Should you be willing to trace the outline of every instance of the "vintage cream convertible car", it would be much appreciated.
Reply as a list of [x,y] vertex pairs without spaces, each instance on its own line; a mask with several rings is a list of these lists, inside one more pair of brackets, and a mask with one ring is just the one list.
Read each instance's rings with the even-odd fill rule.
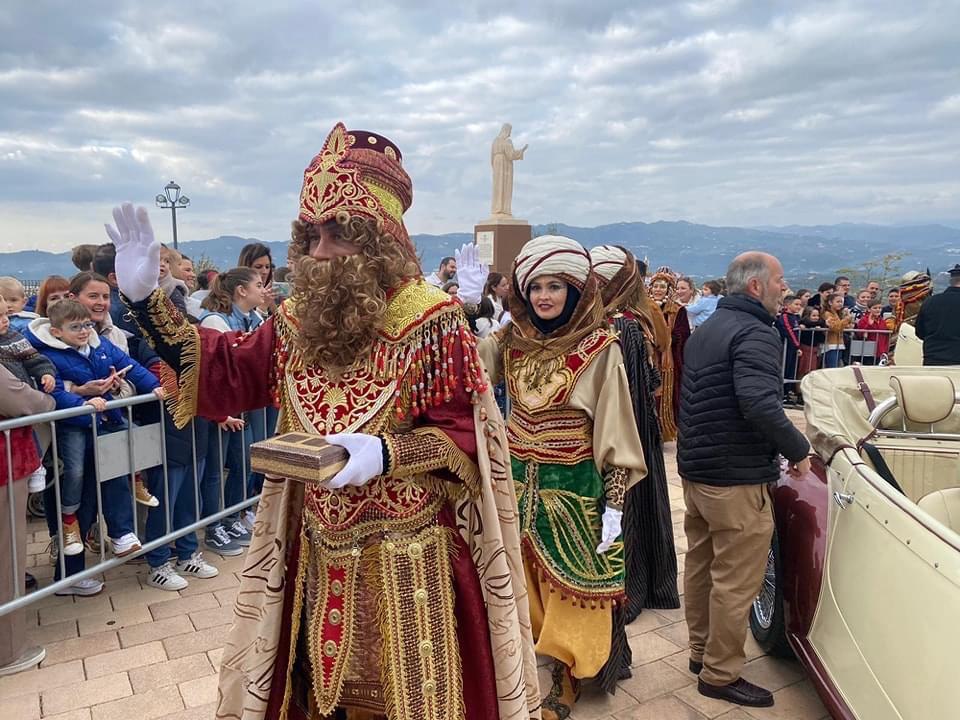
[[751,628],[759,644],[769,652],[795,652],[834,719],[881,720],[948,720],[960,717],[960,677],[957,654],[960,649],[960,368],[863,367],[861,385],[852,367],[819,371],[804,377],[802,384],[808,435],[815,451],[812,471],[801,478],[784,474],[773,491],[776,526],[765,581],[751,613]]

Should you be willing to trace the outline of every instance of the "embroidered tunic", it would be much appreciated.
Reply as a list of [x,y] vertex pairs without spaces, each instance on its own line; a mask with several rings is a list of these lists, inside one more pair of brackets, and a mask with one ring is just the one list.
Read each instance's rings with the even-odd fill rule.
[[[289,482],[265,488],[237,606],[238,622],[222,660],[220,717],[320,717],[346,706],[402,720],[527,717],[539,701],[536,681],[527,680],[533,653],[524,651],[524,612],[518,616],[509,560],[489,557],[499,548],[510,554],[509,502],[504,508],[504,528],[492,522],[475,531],[481,549],[463,541],[453,501],[476,501],[472,514],[483,515],[479,497],[495,486],[480,487],[497,452],[497,426],[485,427],[485,408],[475,412],[479,397],[492,408],[473,338],[457,301],[418,280],[402,287],[390,297],[386,317],[372,350],[337,377],[305,363],[296,340],[299,327],[296,308],[289,300],[252,335],[199,332],[185,323],[157,293],[133,308],[137,320],[179,373],[174,415],[182,424],[195,414],[221,416],[274,402],[280,405],[279,431],[317,433],[361,432],[381,436],[386,446],[385,472],[363,486],[331,491],[321,486]],[[505,595],[493,602],[487,571],[506,574]],[[499,657],[501,641],[522,649],[508,662]],[[512,699],[502,688],[513,682]],[[267,615],[277,615],[264,630]],[[471,622],[456,622],[461,613]]]

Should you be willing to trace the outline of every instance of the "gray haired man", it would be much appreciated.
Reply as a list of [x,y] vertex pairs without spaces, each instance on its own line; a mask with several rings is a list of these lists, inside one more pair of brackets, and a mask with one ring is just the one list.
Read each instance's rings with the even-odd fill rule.
[[779,455],[783,454],[792,465],[792,472],[809,472],[809,443],[787,418],[782,407],[781,342],[772,324],[784,286],[782,265],[774,256],[752,251],[736,257],[726,272],[727,296],[721,299],[713,316],[692,335],[685,348],[679,417],[678,463],[686,506],[684,528],[689,545],[685,563],[685,611],[690,641],[690,670],[699,675],[699,693],[741,705],[762,707],[773,705],[772,693],[741,678],[748,611],[762,583],[773,527],[772,508],[766,485],[779,479]]

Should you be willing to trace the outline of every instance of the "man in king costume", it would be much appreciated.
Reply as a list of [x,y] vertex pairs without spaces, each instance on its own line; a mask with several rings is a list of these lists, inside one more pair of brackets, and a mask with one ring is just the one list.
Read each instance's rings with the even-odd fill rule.
[[680,607],[677,583],[677,563],[662,441],[657,414],[656,392],[660,385],[660,377],[654,362],[654,353],[657,348],[669,347],[669,332],[661,314],[647,295],[642,272],[634,256],[622,247],[605,245],[592,248],[590,254],[610,323],[618,335],[648,473],[645,480],[625,494],[623,523],[625,556],[626,622],[632,622],[644,608],[674,609]]
[[397,146],[382,136],[337,125],[305,172],[298,219],[293,224],[291,254],[295,267],[293,296],[252,334],[218,333],[189,325],[157,287],[159,249],[144,209],[127,204],[114,211],[118,283],[134,319],[177,375],[166,383],[177,389],[171,410],[182,425],[194,416],[223,417],[272,403],[280,406],[278,431],[320,435],[350,451],[345,468],[323,484],[271,478],[265,482],[220,675],[217,718],[314,720],[345,710],[348,718],[386,717],[392,720],[519,720],[539,716],[540,699],[520,552],[517,512],[504,429],[459,302],[425,283],[401,216],[412,204],[412,186]]

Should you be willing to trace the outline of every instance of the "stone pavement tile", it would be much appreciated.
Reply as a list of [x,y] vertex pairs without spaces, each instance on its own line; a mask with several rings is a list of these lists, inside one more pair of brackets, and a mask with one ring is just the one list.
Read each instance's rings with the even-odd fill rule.
[[122,647],[128,647],[185,633],[191,632],[194,628],[187,615],[177,615],[161,620],[147,622],[121,629],[119,633],[119,639]]
[[55,664],[83,658],[119,649],[120,645],[115,631],[108,631],[46,644],[46,657],[41,667],[46,667]]
[[146,574],[148,565],[144,562],[129,562],[112,568],[104,573],[105,579],[108,583],[114,580],[130,577],[135,575]]
[[655,699],[615,715],[616,720],[705,720],[706,716],[701,714],[675,697],[668,696]]
[[680,599],[680,607],[673,609],[660,609],[650,610],[649,612],[657,613],[671,622],[675,622],[685,620],[685,616],[684,601],[682,597]]
[[[47,644],[76,637],[78,636],[77,622],[74,619],[43,626],[37,625],[28,625],[26,632],[28,641],[34,643],[46,646]],[[34,616],[34,623],[37,621]]]
[[182,709],[183,703],[177,688],[171,686],[167,688],[158,688],[139,695],[134,695],[92,707],[92,720],[129,720],[134,717],[138,720],[152,720]]
[[804,679],[804,673],[797,661],[764,656],[747,663],[742,673],[743,677],[752,682],[773,692]]
[[678,554],[685,554],[688,549],[688,541],[685,535],[675,539],[675,547]]
[[662,661],[674,668],[684,673],[687,673],[691,678],[695,678],[696,676],[689,672],[689,652],[687,648],[685,648],[679,652],[661,659]]
[[133,591],[144,589],[141,583],[141,575],[132,575],[128,577],[114,578],[109,580],[106,589],[111,596],[114,596]]
[[164,662],[168,660],[161,641],[147,643],[88,657],[84,660],[84,664],[87,678],[91,679],[119,672],[125,672],[132,669]]
[[684,581],[684,573],[678,573],[677,579],[677,583],[678,593],[682,598],[685,594]]
[[109,596],[102,591],[99,595],[88,597],[76,597],[75,602],[62,604],[41,608],[39,612],[39,619],[41,626],[111,611],[112,607]]
[[202,652],[224,646],[229,626],[223,625],[191,633],[166,638],[162,641],[169,659],[173,659]]
[[44,720],[91,720],[91,713],[90,708],[79,708],[67,712],[54,715],[45,715]]
[[8,699],[14,697],[39,692],[47,688],[60,686],[81,681],[84,677],[82,662],[78,660],[43,668],[26,671],[10,676],[0,677],[0,698]]
[[32,603],[31,607],[37,609],[65,605],[69,605],[74,603],[74,596],[70,595],[60,596],[53,594],[42,598]]
[[641,613],[633,622],[626,626],[626,633],[628,637],[648,632],[669,624],[671,622],[661,615],[649,610],[643,610]]
[[226,558],[215,555],[210,555],[208,559],[220,570],[221,574],[228,573],[241,572],[244,570],[247,560],[247,554],[245,550],[241,555]]
[[174,599],[150,605],[150,611],[155,621],[179,615],[185,615],[195,611],[219,607],[216,597],[211,593]]
[[737,708],[720,716],[715,720],[753,720],[742,708]]
[[147,588],[141,588],[117,593],[112,591],[110,596],[114,610],[120,610],[132,607],[167,601],[176,598],[177,594],[169,590],[165,590],[148,586]]
[[679,671],[663,661],[658,661],[632,669],[633,677],[620,682],[619,686],[641,703],[647,702],[656,697],[670,693],[694,682],[695,678],[692,674]]
[[182,597],[187,597],[209,593],[218,590],[234,587],[239,585],[239,581],[234,572],[221,572],[221,574],[211,579],[202,580],[191,578],[189,580],[189,586],[180,592]]
[[615,695],[610,695],[594,685],[583,689],[580,700],[575,704],[571,716],[572,720],[592,720],[615,714],[633,707],[637,705],[637,700],[628,693],[618,689]]
[[680,651],[682,648],[669,641],[653,632],[649,632],[627,639],[633,654],[632,667],[652,662]]
[[658,628],[655,632],[662,637],[672,642],[679,647],[683,648],[688,646],[689,638],[687,625],[685,620],[662,627]]
[[132,691],[126,673],[116,673],[91,680],[63,685],[52,686],[42,691],[42,705],[45,713],[54,714],[77,708],[90,707],[132,695]]
[[756,720],[817,720],[829,715],[809,681],[805,681],[785,688],[774,693],[775,706],[768,708],[744,708],[748,715]]
[[49,545],[49,539],[35,542],[28,541],[26,545],[26,551],[28,555],[38,555],[47,553],[48,543]]
[[214,668],[205,653],[196,654],[130,670],[129,678],[135,694],[145,692],[150,689],[174,685],[215,673]]
[[208,704],[217,700],[217,691],[219,676],[214,673],[209,676],[198,678],[185,682],[179,684],[179,691],[184,703],[186,707],[196,707]]
[[40,697],[38,692],[28,694],[20,695],[8,698],[0,698],[0,718],[19,720],[39,720],[41,711],[40,704]]
[[215,671],[219,672],[223,652],[223,648],[217,648],[207,652],[207,655]]
[[212,720],[215,716],[216,702],[192,708],[187,708],[178,712],[165,716],[158,720]]
[[44,562],[33,567],[30,572],[40,581],[51,581],[54,575],[55,569],[46,562]]
[[188,615],[193,625],[197,630],[201,630],[220,625],[228,624],[232,624],[235,616],[233,605],[228,605],[215,608],[193,612]]
[[760,647],[754,638],[752,633],[748,628],[744,649],[745,655],[748,661],[765,656],[765,652]]
[[[715,718],[736,708],[737,706],[731,703],[725,701],[707,697],[700,694],[695,683],[674,693],[675,696],[693,708],[702,715],[711,718]],[[797,718],[794,720],[801,720]]]
[[139,606],[78,618],[79,633],[81,636],[99,632],[114,630],[152,621],[152,616],[146,606]]
[[221,606],[228,606],[232,607],[235,603],[239,588],[239,586],[237,587],[229,588],[222,590],[215,591],[214,594]]

